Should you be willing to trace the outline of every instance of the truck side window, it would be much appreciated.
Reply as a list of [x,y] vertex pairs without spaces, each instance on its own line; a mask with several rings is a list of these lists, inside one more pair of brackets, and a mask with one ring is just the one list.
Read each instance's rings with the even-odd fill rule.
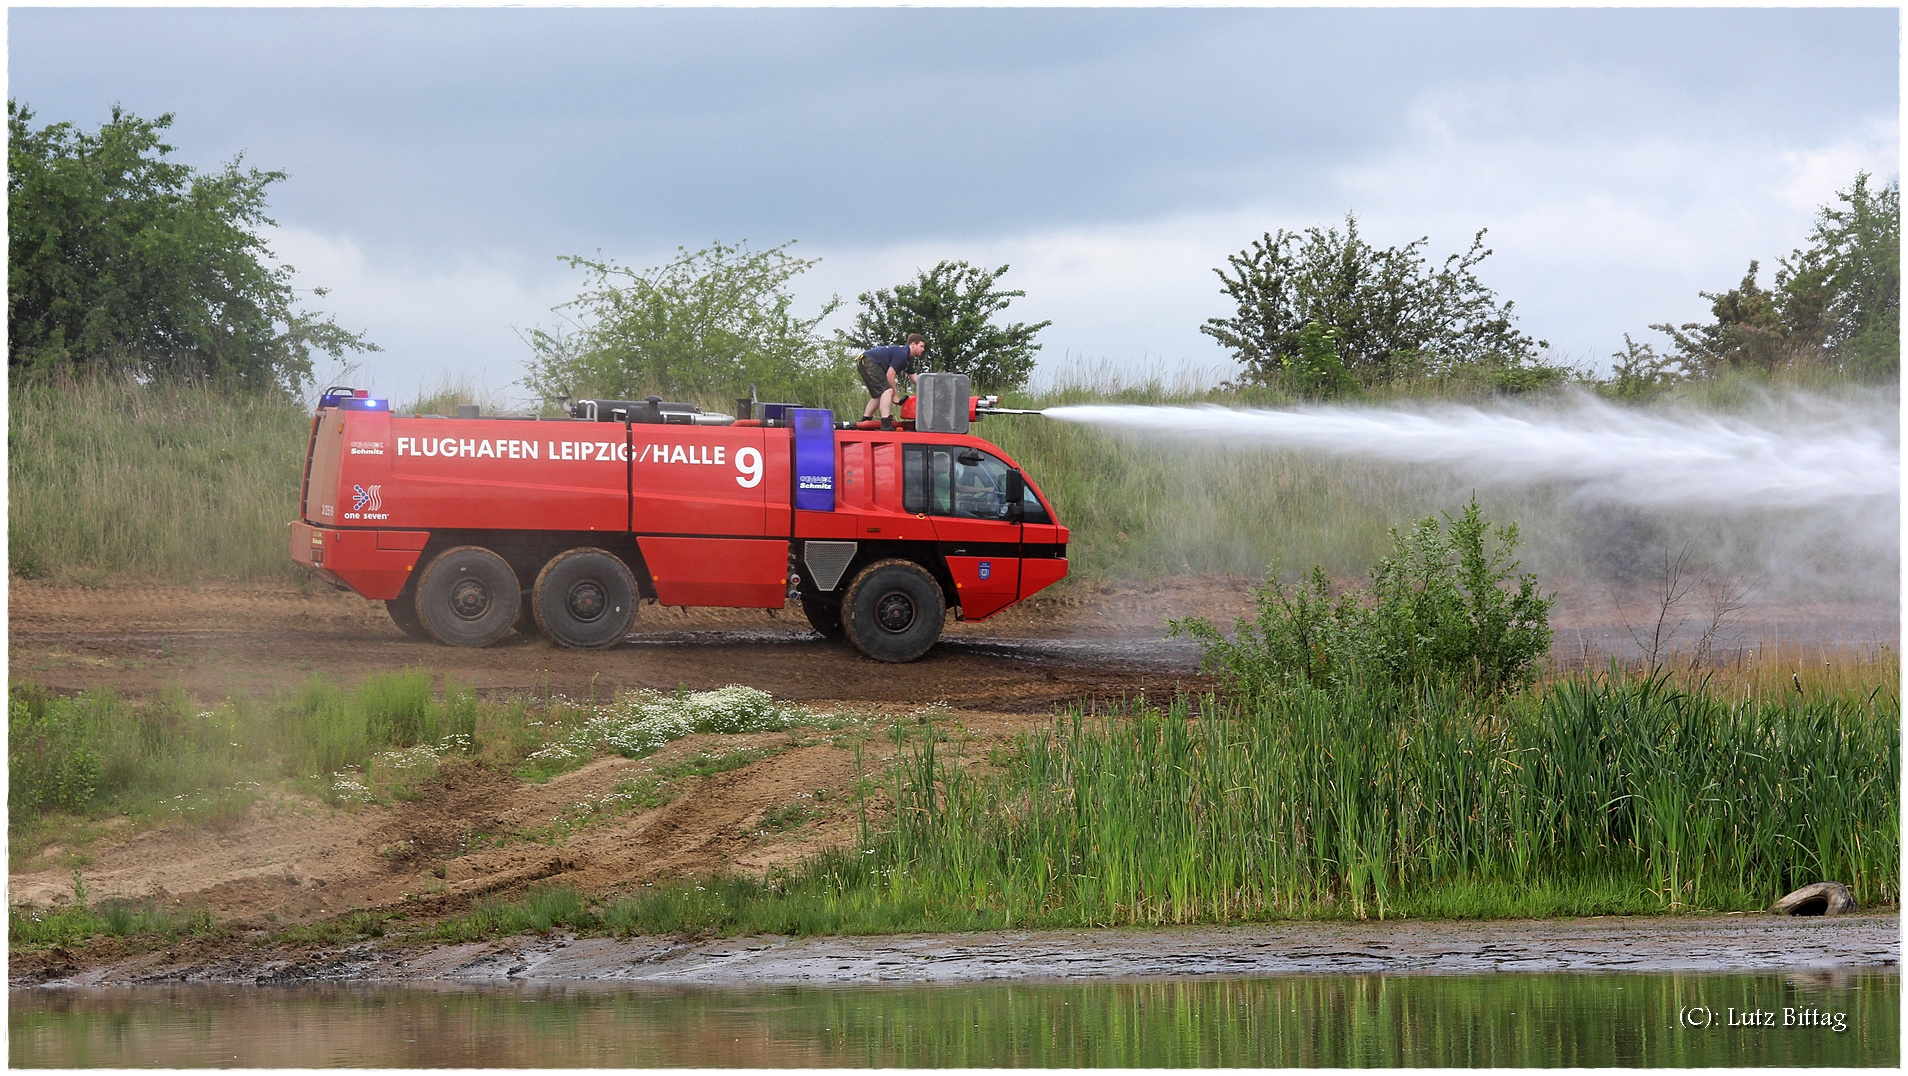
[[1047,524],[1052,522],[1032,483],[1025,482],[1023,488],[1023,505],[1022,522],[1029,523]]
[[904,447],[903,478],[903,507],[908,512],[942,515],[951,514],[952,456],[947,450],[932,446],[908,445]]
[[989,520],[1004,520],[1008,515],[1004,492],[1008,467],[990,454],[969,448],[931,445],[909,445],[904,458],[904,506],[908,511]]

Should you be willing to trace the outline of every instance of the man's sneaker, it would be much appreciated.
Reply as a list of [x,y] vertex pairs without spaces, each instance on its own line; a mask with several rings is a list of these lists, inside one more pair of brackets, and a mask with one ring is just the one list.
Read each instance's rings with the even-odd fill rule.
[[892,431],[896,429],[894,420],[890,417],[886,417],[881,420],[880,429],[884,431]]

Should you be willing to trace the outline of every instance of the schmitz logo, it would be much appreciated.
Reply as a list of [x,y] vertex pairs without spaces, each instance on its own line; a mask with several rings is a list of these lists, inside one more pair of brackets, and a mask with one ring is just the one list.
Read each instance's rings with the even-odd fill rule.
[[351,455],[375,455],[380,456],[384,455],[384,442],[378,441],[351,441],[349,450]]

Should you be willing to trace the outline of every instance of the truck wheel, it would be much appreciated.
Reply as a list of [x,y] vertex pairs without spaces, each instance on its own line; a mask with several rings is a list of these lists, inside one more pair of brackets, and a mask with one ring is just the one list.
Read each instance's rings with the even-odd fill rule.
[[633,574],[619,558],[601,549],[583,548],[570,550],[555,557],[540,571],[534,588],[532,603],[537,623],[551,640],[564,647],[590,649],[610,647],[621,641],[628,632],[636,614],[639,594]]
[[430,563],[418,581],[416,611],[423,626],[435,640],[448,645],[478,647],[493,645],[511,630],[520,606],[519,582],[509,564],[495,552],[479,546],[461,546],[446,551]]
[[841,641],[845,636],[842,614],[842,604],[838,601],[828,601],[818,596],[810,597],[804,594],[800,598],[801,608],[811,628],[828,641]]
[[847,639],[869,657],[886,662],[908,662],[920,657],[938,638],[945,618],[945,600],[940,586],[926,570],[912,561],[895,559],[876,562],[860,573],[850,585],[843,599],[843,623]]
[[415,601],[415,590],[407,587],[398,598],[383,602],[387,611],[394,623],[407,637],[422,642],[433,642],[433,638],[418,618]]

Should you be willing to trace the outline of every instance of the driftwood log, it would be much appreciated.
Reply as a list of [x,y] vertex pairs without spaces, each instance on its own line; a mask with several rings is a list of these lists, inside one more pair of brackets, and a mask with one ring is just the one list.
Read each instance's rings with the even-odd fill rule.
[[1776,901],[1769,909],[1770,913],[1794,916],[1834,916],[1854,911],[1857,905],[1849,889],[1839,882],[1824,881],[1802,887]]

